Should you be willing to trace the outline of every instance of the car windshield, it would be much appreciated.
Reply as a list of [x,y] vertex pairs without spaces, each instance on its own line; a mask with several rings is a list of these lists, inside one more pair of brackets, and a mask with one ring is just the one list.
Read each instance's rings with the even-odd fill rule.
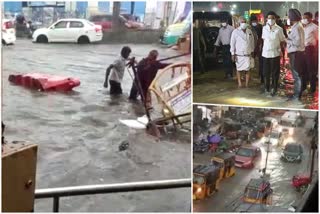
[[299,146],[297,145],[287,145],[285,149],[287,152],[298,153],[299,151]]
[[198,175],[194,174],[193,177],[193,183],[198,184],[200,185],[205,183],[205,180],[203,176]]
[[253,157],[254,155],[253,151],[252,149],[244,148],[240,148],[237,152],[236,154],[240,156],[249,157]]

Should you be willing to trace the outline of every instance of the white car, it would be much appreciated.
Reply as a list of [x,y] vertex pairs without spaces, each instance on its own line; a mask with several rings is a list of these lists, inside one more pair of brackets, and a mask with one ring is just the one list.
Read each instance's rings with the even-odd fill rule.
[[12,21],[8,19],[3,19],[2,22],[2,44],[4,45],[15,44],[16,38],[14,26]]
[[281,132],[280,132],[276,130],[274,130],[265,137],[265,143],[271,143],[273,145],[278,145],[279,142],[281,137]]
[[40,43],[57,42],[73,42],[82,44],[84,43],[88,43],[101,41],[103,36],[102,29],[101,25],[96,25],[87,20],[83,19],[61,19],[56,22],[47,28],[42,28],[38,29],[33,33],[32,37],[32,41]]

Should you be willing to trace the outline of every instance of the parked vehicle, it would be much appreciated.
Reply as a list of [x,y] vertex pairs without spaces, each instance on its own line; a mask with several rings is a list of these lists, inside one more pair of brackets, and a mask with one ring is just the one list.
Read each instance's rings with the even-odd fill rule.
[[28,21],[26,27],[27,32],[26,32],[28,36],[28,38],[32,38],[33,33],[35,32],[37,28],[36,27],[31,21]]
[[89,18],[89,21],[97,25],[101,25],[102,26],[102,30],[105,31],[111,30],[112,26],[112,15],[94,15]]
[[146,26],[143,25],[145,24],[141,22],[140,21],[139,17],[129,14],[122,14],[118,17],[120,18],[120,22],[121,20],[125,26],[130,29],[142,29]]
[[190,11],[188,15],[182,22],[173,24],[168,26],[162,38],[161,39],[161,43],[172,46],[177,44],[179,39],[181,38],[190,30],[191,26],[191,16],[192,12]]
[[236,153],[235,160],[235,166],[241,168],[253,168],[255,159],[261,155],[261,151],[259,147],[253,146],[241,146]]
[[[144,28],[144,24],[143,23],[139,21],[139,17],[134,16],[130,14],[120,14],[119,17],[120,23],[124,26],[129,29],[142,29]],[[93,23],[97,25],[101,25],[103,31],[108,31],[112,29],[112,18],[113,18],[111,14],[100,14],[98,15],[94,15],[89,18],[89,20]]]
[[194,200],[199,199],[203,199],[207,197],[212,195],[215,191],[218,191],[219,187],[220,180],[219,177],[219,172],[220,172],[219,168],[213,165],[197,165],[193,170],[193,198]]
[[303,148],[301,144],[295,143],[288,143],[283,150],[282,154],[281,155],[281,160],[288,162],[296,162],[300,163],[302,162]]
[[2,44],[5,45],[15,44],[16,40],[15,30],[14,25],[12,21],[8,19],[3,19],[2,22]]
[[270,143],[272,145],[278,145],[281,137],[281,132],[280,132],[277,130],[273,130],[272,132],[268,134],[265,138],[265,143]]
[[283,126],[293,127],[297,127],[299,123],[300,114],[296,112],[292,111],[288,111],[286,112],[285,112],[281,118],[280,123]]
[[231,177],[235,175],[235,158],[234,154],[228,153],[222,153],[215,155],[211,160],[213,165],[214,165],[220,168],[220,175],[219,175],[221,180],[225,178],[227,178]]
[[54,42],[73,42],[81,44],[101,41],[103,36],[102,31],[102,27],[84,19],[61,19],[56,22],[49,27],[45,28],[37,29],[33,34],[32,38],[33,42],[43,43]]

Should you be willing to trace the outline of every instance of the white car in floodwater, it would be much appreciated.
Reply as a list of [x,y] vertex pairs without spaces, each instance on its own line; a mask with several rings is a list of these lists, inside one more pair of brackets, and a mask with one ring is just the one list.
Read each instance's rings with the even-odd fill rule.
[[16,40],[15,29],[14,30],[14,25],[12,21],[8,19],[3,19],[2,22],[2,44],[4,45],[15,44]]
[[61,19],[56,22],[47,28],[42,28],[38,29],[33,33],[32,37],[32,41],[40,43],[65,42],[72,42],[82,44],[87,43],[98,42],[102,40],[103,35],[102,30],[102,26],[93,23],[87,20],[83,19]]

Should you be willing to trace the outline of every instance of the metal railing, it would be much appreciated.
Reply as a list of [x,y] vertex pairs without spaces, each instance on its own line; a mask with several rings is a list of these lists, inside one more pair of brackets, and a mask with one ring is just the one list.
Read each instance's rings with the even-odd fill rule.
[[175,179],[173,180],[149,181],[112,184],[93,185],[79,186],[63,187],[57,188],[39,189],[35,190],[35,199],[53,198],[53,212],[59,212],[59,202],[61,197],[76,196],[84,195],[103,194],[115,193],[126,192],[143,191],[152,190],[171,189],[176,188],[184,188],[191,187],[191,179]]

